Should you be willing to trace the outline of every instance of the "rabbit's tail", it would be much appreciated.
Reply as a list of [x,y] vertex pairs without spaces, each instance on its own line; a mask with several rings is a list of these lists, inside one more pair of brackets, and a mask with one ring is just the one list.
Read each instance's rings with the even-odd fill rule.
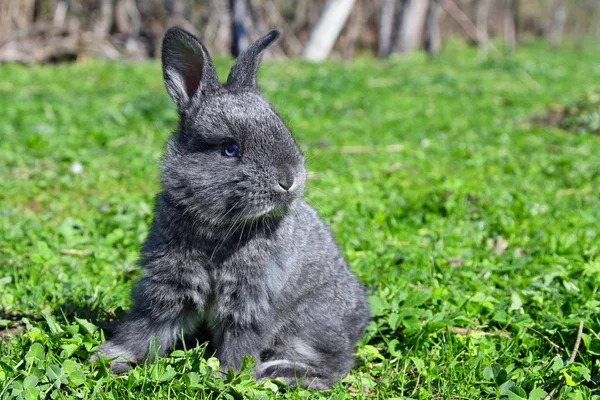
[[273,379],[282,380],[287,383],[289,387],[294,387],[298,386],[306,389],[321,390],[331,388],[338,380],[338,379],[319,368],[311,366],[302,362],[291,360],[282,359],[280,360],[273,360],[260,364],[256,369],[254,374],[257,380],[264,379]]

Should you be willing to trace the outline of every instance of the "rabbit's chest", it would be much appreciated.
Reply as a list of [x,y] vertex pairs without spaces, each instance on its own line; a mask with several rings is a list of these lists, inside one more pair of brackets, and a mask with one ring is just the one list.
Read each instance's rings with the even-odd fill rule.
[[272,305],[281,289],[282,283],[281,269],[271,260],[263,260],[263,265],[237,265],[233,268],[222,267],[214,269],[211,274],[211,294],[205,312],[205,316],[210,325],[216,326],[225,323],[233,323],[246,325],[261,321],[269,316]]

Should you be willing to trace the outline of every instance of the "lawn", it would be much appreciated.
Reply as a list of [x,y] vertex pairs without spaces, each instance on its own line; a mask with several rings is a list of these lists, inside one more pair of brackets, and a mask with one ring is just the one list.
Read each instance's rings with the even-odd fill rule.
[[[86,361],[130,303],[129,292],[140,271],[136,264],[138,249],[151,223],[154,196],[159,190],[159,161],[166,139],[176,124],[176,111],[163,86],[160,65],[156,61],[133,64],[95,61],[53,66],[0,65],[0,335],[0,398],[199,398],[222,399],[261,398],[477,398],[542,399],[553,390],[555,398],[600,399],[600,138],[586,129],[575,132],[528,123],[531,116],[559,104],[573,104],[600,89],[599,45],[575,43],[556,50],[536,41],[523,46],[516,55],[480,60],[475,49],[451,41],[436,60],[420,54],[385,60],[332,61],[322,64],[277,60],[264,62],[258,79],[264,93],[288,123],[307,156],[310,173],[306,198],[331,225],[351,268],[368,287],[374,318],[357,350],[357,368],[333,390],[321,393],[287,389],[273,381],[257,383],[250,378],[250,359],[241,375],[219,376],[217,360],[204,353],[203,344],[180,349],[152,364],[142,365],[122,376],[111,376],[103,365]],[[221,58],[215,61],[223,79],[232,60]],[[580,322],[584,322],[580,345],[576,346]]]

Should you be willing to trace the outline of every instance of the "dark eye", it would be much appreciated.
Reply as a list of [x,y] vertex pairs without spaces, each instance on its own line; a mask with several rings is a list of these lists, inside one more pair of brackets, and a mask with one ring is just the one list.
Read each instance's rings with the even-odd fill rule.
[[239,151],[239,147],[237,143],[230,141],[231,142],[227,142],[223,143],[222,151],[222,155],[228,157],[235,157],[238,155]]

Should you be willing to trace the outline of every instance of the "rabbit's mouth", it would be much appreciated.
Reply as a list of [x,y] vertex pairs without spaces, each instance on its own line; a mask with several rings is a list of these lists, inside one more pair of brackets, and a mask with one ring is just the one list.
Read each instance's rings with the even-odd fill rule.
[[290,204],[289,203],[285,203],[276,206],[269,211],[264,214],[263,213],[263,217],[268,218],[278,218],[282,217],[287,214],[290,208]]
[[269,188],[245,193],[241,196],[242,200],[235,210],[238,218],[249,221],[255,221],[263,219],[269,220],[280,219],[290,212],[294,205],[302,196],[304,185],[303,179],[297,179],[295,184],[291,185],[287,188],[278,190]]
[[254,221],[264,219],[278,219],[286,215],[290,208],[290,203],[282,203],[280,204],[275,204],[271,206],[267,206],[256,209],[248,212],[243,218],[249,221]]

